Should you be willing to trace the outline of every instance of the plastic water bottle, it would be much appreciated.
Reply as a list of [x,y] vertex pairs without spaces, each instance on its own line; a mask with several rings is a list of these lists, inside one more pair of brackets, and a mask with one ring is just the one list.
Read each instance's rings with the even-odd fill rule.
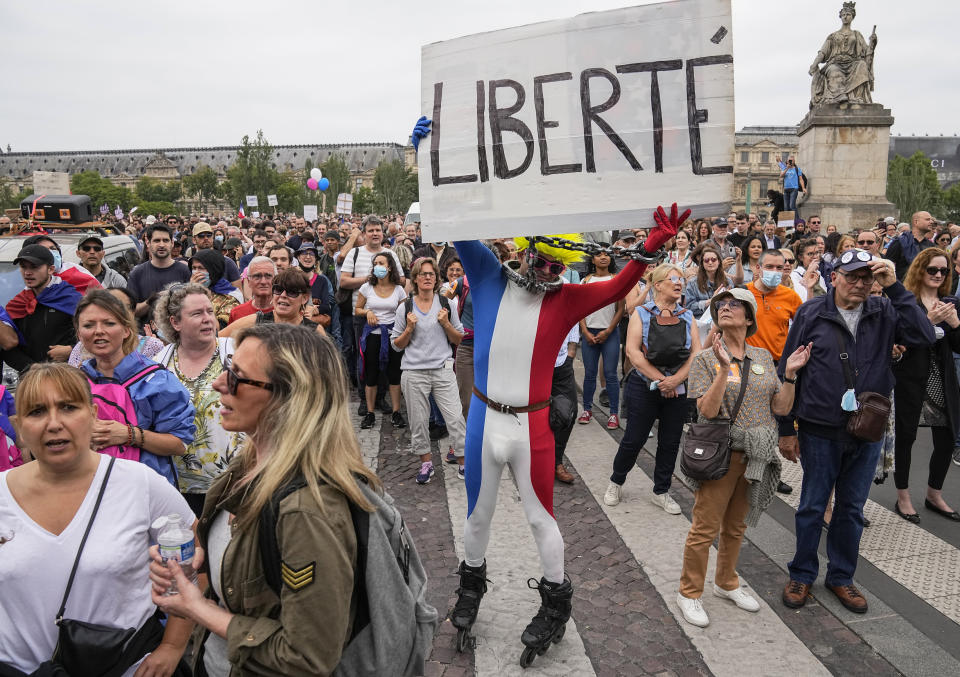
[[[156,518],[151,527],[159,532],[158,539],[160,555],[164,564],[172,559],[178,561],[186,577],[194,583],[197,583],[197,574],[191,565],[195,554],[195,541],[193,531],[184,525],[181,517],[178,513]],[[179,594],[174,581],[164,595],[170,595]]]

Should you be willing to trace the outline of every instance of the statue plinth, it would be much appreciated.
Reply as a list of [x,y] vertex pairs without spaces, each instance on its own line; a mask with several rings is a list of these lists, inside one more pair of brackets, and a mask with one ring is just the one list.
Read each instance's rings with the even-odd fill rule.
[[835,224],[842,230],[874,226],[878,218],[897,214],[897,208],[886,199],[886,191],[890,129],[894,121],[891,111],[876,103],[843,103],[817,106],[811,110],[801,122],[798,129],[799,145],[797,164],[808,178],[809,191],[800,208],[805,218],[818,213],[825,224]]

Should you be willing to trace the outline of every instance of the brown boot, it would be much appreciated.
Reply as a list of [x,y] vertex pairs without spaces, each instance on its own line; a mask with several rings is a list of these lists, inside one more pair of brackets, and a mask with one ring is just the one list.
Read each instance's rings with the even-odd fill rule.
[[556,466],[555,475],[557,480],[566,484],[573,484],[576,478],[569,472],[562,463]]
[[786,585],[782,594],[782,600],[785,605],[790,608],[800,608],[805,604],[810,592],[811,586],[791,579]]
[[852,584],[838,586],[826,586],[829,590],[835,594],[843,606],[852,612],[861,614],[866,613],[868,609],[868,605],[867,601],[860,591]]

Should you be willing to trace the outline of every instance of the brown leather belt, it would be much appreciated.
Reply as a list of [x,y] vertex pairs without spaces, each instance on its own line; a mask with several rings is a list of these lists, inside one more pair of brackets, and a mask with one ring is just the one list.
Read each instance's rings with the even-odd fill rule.
[[552,398],[541,402],[519,407],[514,407],[500,403],[488,398],[474,386],[472,392],[489,408],[495,411],[515,416],[520,413],[528,413],[544,409],[551,405]]

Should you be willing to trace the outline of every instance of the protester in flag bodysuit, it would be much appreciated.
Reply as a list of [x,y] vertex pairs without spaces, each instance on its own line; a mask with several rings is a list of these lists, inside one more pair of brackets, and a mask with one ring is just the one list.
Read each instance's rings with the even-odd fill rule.
[[[503,466],[509,462],[540,554],[544,574],[537,587],[544,603],[521,640],[529,647],[542,646],[545,632],[548,636],[569,619],[572,585],[564,578],[563,540],[553,514],[554,436],[549,424],[549,404],[554,363],[561,345],[572,326],[588,314],[623,297],[641,277],[648,264],[634,259],[612,281],[588,285],[562,284],[559,275],[567,264],[579,259],[582,253],[518,239],[522,262],[519,273],[501,265],[496,256],[479,241],[454,242],[471,286],[474,318],[474,389],[467,422],[465,467],[468,510],[464,536],[465,559],[460,568],[461,578],[460,597],[451,619],[456,627],[470,630],[485,586],[485,554]],[[654,252],[670,239],[689,212],[678,218],[676,204],[669,218],[661,207],[656,215],[657,225],[644,244]]]

